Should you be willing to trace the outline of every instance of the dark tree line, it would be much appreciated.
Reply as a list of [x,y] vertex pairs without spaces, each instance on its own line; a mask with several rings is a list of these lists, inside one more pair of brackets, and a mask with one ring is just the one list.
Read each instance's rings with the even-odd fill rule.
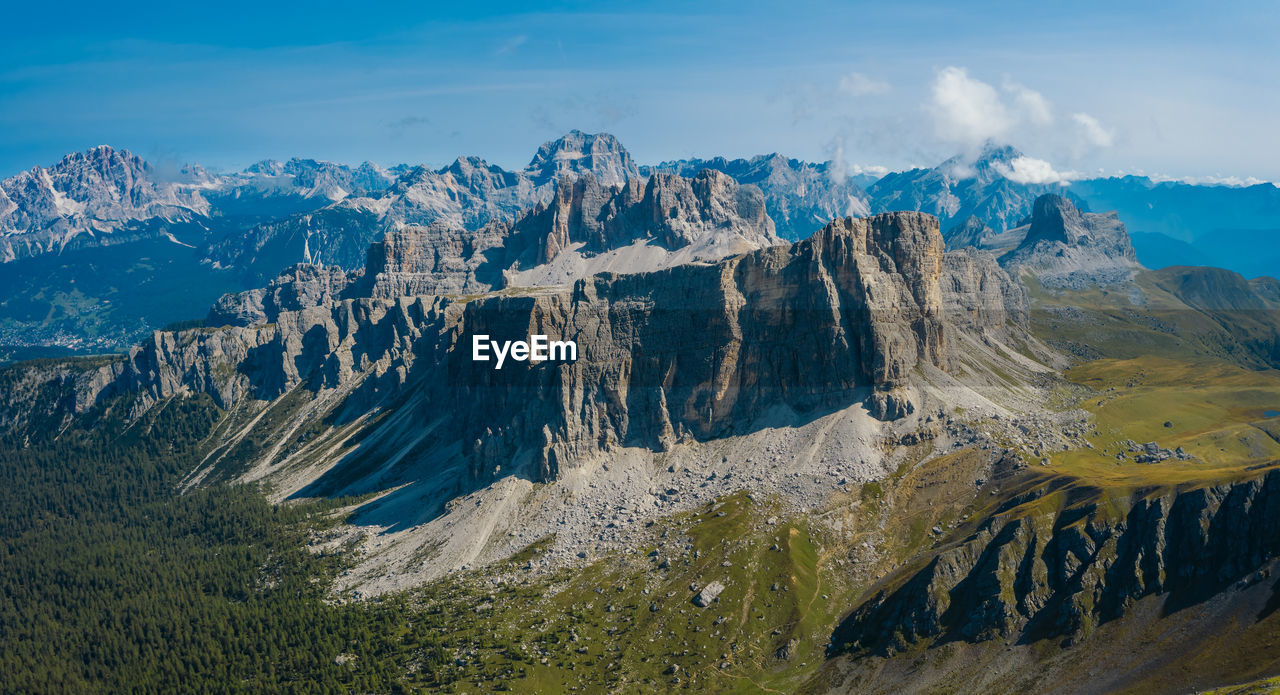
[[131,692],[308,693],[395,692],[440,686],[445,655],[439,641],[441,617],[413,609],[403,597],[365,604],[334,604],[324,593],[341,560],[307,551],[307,530],[329,523],[320,504],[273,506],[250,486],[216,485],[180,494],[177,484],[204,452],[201,442],[220,415],[209,401],[178,398],[136,422],[118,416],[128,405],[120,402],[77,417],[68,428],[46,422],[0,435],[0,692]]

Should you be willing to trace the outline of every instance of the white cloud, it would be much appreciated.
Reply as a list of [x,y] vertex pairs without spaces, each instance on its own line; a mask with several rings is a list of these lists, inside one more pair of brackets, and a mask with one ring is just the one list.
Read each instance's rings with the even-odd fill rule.
[[846,166],[844,160],[844,143],[843,138],[837,137],[827,146],[830,164],[827,170],[827,176],[834,183],[839,184],[843,182],[846,176]]
[[1269,184],[1280,187],[1277,183],[1251,176],[1246,177],[1213,175],[1176,177],[1160,174],[1152,174],[1147,177],[1156,182],[1174,182],[1195,185],[1238,187],[1247,187],[1262,184]]
[[1011,115],[994,87],[984,82],[971,78],[965,69],[957,67],[948,67],[940,70],[933,85],[933,96],[932,111],[938,136],[944,140],[976,146],[986,140],[1003,138],[1015,123],[1015,118]]
[[841,78],[838,86],[841,91],[856,97],[883,94],[891,91],[891,85],[887,82],[876,80],[858,72],[851,72]]
[[1071,171],[1056,171],[1049,162],[1032,157],[1022,156],[1014,159],[1007,165],[999,162],[994,165],[997,171],[1006,178],[1016,183],[1023,184],[1057,184],[1066,185],[1071,181],[1083,178],[1082,173]]
[[1100,148],[1111,147],[1114,142],[1114,134],[1106,128],[1095,118],[1085,113],[1074,113],[1071,117],[1077,126],[1078,134],[1083,144],[1093,147]]
[[873,176],[879,178],[885,176],[891,171],[888,167],[877,165],[868,165],[852,164],[850,167],[850,173],[855,176],[864,175]]
[[1047,99],[1040,93],[1016,82],[1006,79],[1002,86],[1004,90],[1012,96],[1017,113],[1036,125],[1045,126],[1052,124],[1053,120],[1052,109]]

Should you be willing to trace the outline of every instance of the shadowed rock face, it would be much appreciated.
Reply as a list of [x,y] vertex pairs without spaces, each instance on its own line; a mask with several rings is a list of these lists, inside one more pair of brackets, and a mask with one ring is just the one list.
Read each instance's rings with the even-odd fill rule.
[[803,239],[833,219],[850,216],[861,217],[871,213],[868,195],[842,171],[840,165],[831,162],[813,163],[791,159],[775,154],[730,160],[722,157],[665,162],[649,169],[649,173],[666,172],[692,177],[707,169],[723,172],[738,182],[758,187],[762,191],[769,216],[774,220],[779,236],[789,240]]
[[1029,225],[1010,231],[1010,236],[1021,235],[1022,239],[1016,248],[1000,257],[1000,262],[1007,267],[1031,270],[1049,286],[1075,286],[1083,283],[1098,282],[1109,283],[1128,279],[1132,272],[1140,267],[1127,231],[1114,212],[1105,214],[1081,213],[1069,199],[1056,195],[1047,194],[1037,198]]
[[704,242],[712,235],[735,235],[757,248],[781,243],[765,210],[763,194],[753,186],[741,186],[727,175],[711,170],[705,170],[691,179],[671,174],[656,173],[645,182],[633,180],[619,187],[604,187],[594,176],[585,175],[575,180],[561,179],[550,205],[539,207],[515,224],[514,234],[528,239],[527,244],[538,246],[537,263],[548,263],[572,244],[580,241],[589,252],[600,253],[645,240],[672,251]]
[[[773,406],[784,405],[800,413],[865,401],[874,415],[893,420],[913,410],[902,388],[919,361],[943,367],[945,347],[940,285],[942,245],[935,218],[910,212],[833,223],[806,241],[730,258],[711,266],[681,266],[650,274],[600,276],[577,283],[572,292],[530,297],[505,297],[467,305],[460,330],[464,346],[476,332],[512,340],[536,331],[577,341],[581,359],[571,365],[493,370],[454,350],[450,371],[457,376],[457,408],[470,421],[494,423],[481,438],[467,444],[480,473],[518,457],[520,449],[541,438],[545,450],[537,454],[543,476],[555,476],[558,465],[606,444],[623,443],[662,449],[684,437],[711,438],[738,432]],[[535,418],[532,403],[556,405]]]
[[944,235],[948,249],[959,249],[967,247],[986,248],[986,239],[995,234],[981,219],[974,215],[970,215],[957,225],[948,230]]
[[[1087,504],[1042,514],[996,513],[964,539],[947,547],[914,573],[892,580],[893,588],[880,592],[856,610],[835,633],[834,645],[885,654],[900,651],[918,641],[935,638],[976,642],[1000,638],[1029,642],[1048,637],[1076,638],[1101,622],[1120,617],[1134,601],[1150,595],[1166,595],[1165,610],[1170,612],[1203,601],[1263,566],[1280,553],[1280,474],[1274,471],[1252,480],[1155,496],[1135,495],[1121,512],[1107,510],[1108,504]],[[1022,504],[1033,505],[1043,488],[1007,503],[1007,511]]]
[[[947,330],[1005,329],[1025,315],[1025,306],[991,256],[975,252],[946,261],[936,219],[920,213],[897,213],[835,221],[804,242],[767,248],[708,264],[681,265],[654,272],[628,275],[603,274],[563,287],[458,301],[436,296],[396,297],[357,296],[362,286],[342,275],[303,266],[244,305],[229,303],[226,314],[259,312],[269,323],[157,334],[111,370],[94,395],[124,389],[144,392],[150,401],[177,394],[208,393],[223,407],[247,398],[272,400],[303,383],[317,391],[338,390],[345,400],[340,417],[352,417],[397,403],[409,393],[430,407],[423,421],[448,420],[445,428],[480,481],[523,466],[533,477],[552,478],[581,457],[622,444],[662,449],[683,438],[713,438],[741,431],[779,405],[801,414],[863,402],[874,416],[893,420],[912,411],[907,379],[919,365],[947,368]],[[537,333],[578,344],[577,362],[509,363],[500,371],[471,359],[472,336],[482,334],[497,340],[520,340]],[[954,326],[947,314],[953,306],[959,311]]]
[[[620,266],[629,271],[653,270],[682,262],[713,261],[729,255],[782,243],[765,213],[762,196],[755,187],[741,186],[722,173],[707,171],[692,179],[660,173],[643,182],[632,180],[620,186],[604,186],[590,173],[559,180],[550,203],[537,205],[513,222],[497,221],[472,231],[448,222],[396,228],[368,249],[362,277],[350,277],[351,289],[331,293],[335,296],[388,298],[430,294],[477,294],[512,286],[568,284],[581,277]],[[270,312],[232,311],[228,307],[261,305],[261,290],[221,299],[210,319],[211,324],[249,326],[270,320]],[[310,281],[290,271],[272,283],[272,287]],[[319,288],[299,288],[295,293],[318,294]],[[326,274],[347,277],[335,267]]]

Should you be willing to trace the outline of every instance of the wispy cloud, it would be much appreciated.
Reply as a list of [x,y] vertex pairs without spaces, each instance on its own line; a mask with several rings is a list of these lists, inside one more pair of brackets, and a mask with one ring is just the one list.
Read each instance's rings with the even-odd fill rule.
[[858,97],[882,94],[888,93],[892,89],[891,85],[887,82],[871,78],[864,74],[857,72],[850,72],[840,78],[838,85],[840,91],[851,96]]
[[989,139],[1003,139],[1016,121],[1001,99],[996,89],[989,84],[970,77],[966,69],[958,67],[948,67],[939,71],[932,86],[932,103],[930,109],[934,118],[936,133],[942,140],[970,146],[979,144]]
[[495,55],[505,55],[513,52],[521,46],[525,44],[529,39],[528,35],[522,34],[510,38],[501,43],[495,51]]
[[1114,144],[1114,136],[1112,132],[1104,127],[1096,118],[1085,113],[1074,113],[1071,117],[1078,129],[1078,134],[1082,144],[1097,148],[1108,148]]
[[1035,125],[1044,126],[1052,124],[1053,120],[1052,109],[1047,99],[1039,92],[1006,78],[1002,86],[1003,90],[1013,98],[1013,105],[1016,112]]
[[873,176],[877,178],[883,177],[892,171],[888,167],[879,165],[861,165],[856,163],[849,166],[849,173],[855,176],[862,175]]
[[394,136],[399,137],[404,135],[408,130],[431,125],[431,120],[424,116],[409,115],[389,123],[388,127]]
[[[932,100],[928,109],[933,118],[936,135],[944,143],[968,148],[970,155],[976,152],[976,145],[989,139],[1022,146],[1033,143],[1040,152],[1051,152],[1075,162],[1099,150],[1112,147],[1116,140],[1114,132],[1090,114],[1076,112],[1062,122],[1055,118],[1053,105],[1041,92],[1005,76],[999,88],[970,75],[965,68],[952,66],[938,71],[932,85]],[[1025,183],[1054,183],[1080,177],[1076,172],[1055,171],[1046,160],[1026,158],[1015,166],[1005,166],[1008,178]]]

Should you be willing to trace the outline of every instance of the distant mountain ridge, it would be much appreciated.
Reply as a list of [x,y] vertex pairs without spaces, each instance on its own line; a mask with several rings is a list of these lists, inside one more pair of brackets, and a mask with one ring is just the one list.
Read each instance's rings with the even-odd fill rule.
[[650,272],[681,264],[713,262],[724,257],[783,244],[764,210],[763,196],[753,186],[743,186],[717,171],[705,170],[691,180],[672,174],[657,174],[642,182],[634,178],[621,185],[604,185],[588,172],[575,179],[560,178],[550,202],[537,204],[513,222],[498,219],[474,231],[441,219],[427,225],[402,225],[369,245],[362,268],[348,272],[339,266],[321,267],[304,263],[290,268],[263,288],[225,295],[211,309],[208,319],[211,325],[253,326],[273,321],[280,311],[301,309],[315,301],[351,297],[390,299],[407,296],[476,294],[508,288],[565,285],[600,272]]
[[1000,256],[1000,263],[1006,267],[1032,270],[1044,285],[1057,287],[1081,287],[1087,284],[1124,282],[1141,268],[1127,231],[1115,213],[1101,214],[1082,212],[1065,196],[1046,194],[1036,199],[1029,223],[1010,231],[1005,237],[1012,239],[1021,237],[1016,247]]
[[[938,215],[949,248],[978,247],[1008,252],[1022,239],[1012,232],[1030,223],[1035,199],[1047,194],[1064,196],[1081,211],[1116,209],[1132,230],[1137,257],[1152,266],[1211,263],[1253,275],[1276,275],[1280,256],[1269,252],[1280,229],[1280,192],[1272,185],[1238,188],[1161,183],[1134,177],[1055,183],[1021,183],[1014,169],[1024,154],[1010,147],[990,144],[974,157],[954,157],[937,166],[889,174],[863,187],[833,162],[813,163],[771,154],[742,159],[688,159],[641,167],[612,134],[572,131],[539,147],[524,168],[511,171],[474,156],[461,156],[443,167],[398,165],[387,169],[366,161],[356,167],[311,159],[264,160],[235,173],[213,173],[195,164],[164,173],[130,152],[103,146],[65,157],[49,169],[38,167],[0,182],[0,260],[9,272],[0,306],[0,344],[101,350],[125,345],[152,328],[195,314],[220,294],[260,286],[299,262],[361,269],[369,244],[405,226],[431,227],[439,223],[452,235],[518,219],[554,198],[560,179],[577,180],[589,174],[601,188],[637,186],[662,173],[695,180],[703,169],[718,171],[737,184],[760,189],[764,211],[781,239],[801,240],[833,218],[865,216],[877,211],[912,210]],[[639,257],[616,252],[612,256],[588,250],[536,267],[563,279]],[[528,284],[551,282],[550,277],[526,275],[536,264],[523,264],[518,272]],[[665,262],[666,250],[644,256],[643,269]]]
[[1026,155],[1012,147],[988,143],[973,162],[962,156],[956,156],[931,169],[915,169],[887,174],[871,186],[868,191],[874,202],[874,210],[909,209],[927,212],[940,218],[943,229],[949,229],[972,215],[998,231],[1004,231],[1020,225],[1031,213],[1034,200],[1045,193],[1063,193],[1063,187],[1058,184],[1033,184],[1019,183],[1009,178],[1013,163]]
[[729,160],[725,158],[676,160],[641,169],[641,173],[668,172],[692,177],[705,168],[726,173],[740,183],[756,185],[764,194],[767,208],[776,225],[780,236],[789,240],[803,239],[831,220],[840,217],[864,217],[872,213],[869,195],[832,162],[812,163],[784,157],[776,153],[749,158]]

